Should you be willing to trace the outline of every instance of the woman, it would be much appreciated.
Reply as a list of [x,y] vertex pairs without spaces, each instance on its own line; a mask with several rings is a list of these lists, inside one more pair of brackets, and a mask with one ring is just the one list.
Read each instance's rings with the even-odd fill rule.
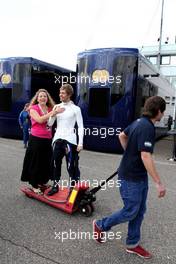
[[58,108],[52,111],[53,105],[54,107],[54,102],[48,92],[44,89],[39,89],[34,96],[30,102],[29,111],[31,119],[31,132],[30,137],[23,164],[23,168],[21,177],[21,181],[26,181],[30,183],[34,192],[40,194],[42,193],[40,187],[44,185],[48,182],[51,173],[50,169],[51,165],[52,150],[51,143],[52,134],[51,127],[47,126],[47,122],[50,116],[55,116],[57,113],[65,111],[63,108]]

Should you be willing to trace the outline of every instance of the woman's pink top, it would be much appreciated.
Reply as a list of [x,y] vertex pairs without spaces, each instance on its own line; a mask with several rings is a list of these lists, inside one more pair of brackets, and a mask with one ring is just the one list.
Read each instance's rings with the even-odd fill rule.
[[[31,135],[42,138],[48,138],[48,139],[52,138],[52,134],[51,127],[48,127],[47,122],[41,123],[36,122],[31,116]],[[32,105],[30,108],[30,110],[32,109],[36,111],[40,116],[43,116],[44,114],[39,107],[37,103],[36,105]],[[48,112],[49,112],[53,109],[49,108],[48,107]]]

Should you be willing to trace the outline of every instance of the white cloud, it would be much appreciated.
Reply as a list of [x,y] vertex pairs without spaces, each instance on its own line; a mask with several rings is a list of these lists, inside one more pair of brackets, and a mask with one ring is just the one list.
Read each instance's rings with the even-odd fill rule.
[[[1,34],[0,57],[19,56],[31,56],[58,65],[74,69],[76,62],[76,57],[77,53],[85,49],[103,47],[139,47],[143,45],[156,44],[159,33],[161,9],[161,0],[122,0],[78,0],[72,1],[66,0],[62,1],[56,0],[0,0],[1,12],[0,22],[1,26]],[[173,43],[176,32],[175,28],[176,22],[175,9],[176,11],[176,0],[165,0],[163,32],[163,40],[168,36]]]

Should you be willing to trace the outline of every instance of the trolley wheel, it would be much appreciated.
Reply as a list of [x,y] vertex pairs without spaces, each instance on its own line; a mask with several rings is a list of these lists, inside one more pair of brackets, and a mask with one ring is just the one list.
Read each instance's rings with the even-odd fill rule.
[[87,204],[87,205],[82,206],[79,208],[79,212],[83,215],[87,217],[91,216],[93,211],[93,207],[92,209],[91,205]]

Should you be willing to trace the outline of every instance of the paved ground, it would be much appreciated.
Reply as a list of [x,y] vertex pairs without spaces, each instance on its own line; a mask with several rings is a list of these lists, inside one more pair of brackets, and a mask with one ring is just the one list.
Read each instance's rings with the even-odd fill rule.
[[[91,239],[92,229],[92,220],[107,215],[121,207],[121,202],[117,188],[110,187],[97,193],[97,200],[95,204],[96,209],[92,217],[85,217],[77,213],[71,216],[63,212],[48,206],[33,199],[29,199],[18,190],[21,184],[19,179],[24,155],[24,151],[21,141],[0,138],[0,176],[1,180],[0,185],[0,264],[45,264],[60,263],[65,264],[94,263],[98,264],[133,263],[139,264],[145,261],[136,256],[127,255],[124,250],[124,244],[127,228],[126,224],[114,227],[112,231],[115,237],[112,241],[110,238],[107,243],[100,245]],[[175,223],[176,219],[176,163],[167,161],[171,154],[171,143],[170,139],[164,139],[156,144],[155,153],[154,157],[156,161],[157,167],[163,180],[167,187],[167,196],[163,199],[158,199],[154,185],[150,182],[150,189],[148,203],[148,211],[146,215],[142,230],[142,244],[154,254],[154,258],[149,262],[155,264],[172,264],[176,263],[176,227]],[[90,179],[94,183],[93,179],[99,181],[106,178],[113,172],[120,162],[121,156],[112,154],[106,154],[87,151],[82,151],[80,160],[82,176],[82,179]],[[62,242],[59,238],[59,232],[63,234],[67,232],[70,239],[67,239]],[[89,232],[86,240],[82,232]],[[65,168],[63,171],[63,177],[67,178]],[[117,232],[121,232],[121,238],[119,241]],[[73,239],[75,235],[77,239]]]

